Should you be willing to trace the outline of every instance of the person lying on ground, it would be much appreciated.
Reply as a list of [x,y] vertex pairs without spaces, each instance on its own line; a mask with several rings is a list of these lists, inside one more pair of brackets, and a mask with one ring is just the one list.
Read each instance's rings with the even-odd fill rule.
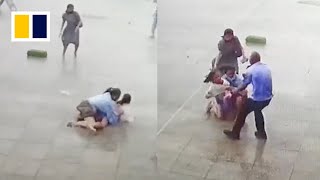
[[[68,126],[76,125],[77,126],[87,127],[93,131],[96,131],[96,129],[103,128],[109,124],[116,124],[119,120],[118,107],[116,102],[119,98],[121,94],[121,90],[117,88],[109,88],[109,89],[105,91],[105,93],[98,95],[95,96],[81,102],[77,107],[77,109],[80,113],[77,118],[77,122],[73,124],[68,122]],[[96,123],[96,120],[101,120],[101,122],[100,122]]]

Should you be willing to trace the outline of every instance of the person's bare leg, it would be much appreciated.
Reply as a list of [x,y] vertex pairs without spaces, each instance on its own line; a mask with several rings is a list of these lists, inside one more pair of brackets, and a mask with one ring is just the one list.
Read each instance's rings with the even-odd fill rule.
[[78,121],[74,123],[74,126],[77,127],[82,127],[87,128],[88,126],[88,122],[86,121]]
[[68,47],[68,44],[64,44],[63,52],[63,56],[65,56],[66,51]]
[[96,122],[95,121],[94,117],[88,117],[84,119],[87,123],[87,127],[94,132],[96,132],[96,128],[94,126]]
[[94,127],[94,128],[98,129],[102,129],[106,127],[108,125],[108,121],[104,118],[101,122],[95,122]]
[[77,57],[77,53],[79,46],[79,44],[76,44],[75,47],[74,56]]

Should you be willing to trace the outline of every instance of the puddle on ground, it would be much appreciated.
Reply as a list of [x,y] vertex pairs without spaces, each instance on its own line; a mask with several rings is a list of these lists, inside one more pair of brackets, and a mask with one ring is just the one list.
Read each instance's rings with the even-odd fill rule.
[[298,1],[299,4],[303,4],[316,6],[320,6],[320,1],[312,0],[301,0],[303,1]]

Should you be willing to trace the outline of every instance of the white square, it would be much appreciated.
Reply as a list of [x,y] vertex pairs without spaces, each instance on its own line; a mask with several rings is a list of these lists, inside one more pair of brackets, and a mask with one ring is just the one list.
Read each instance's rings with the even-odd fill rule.
[[[50,40],[50,12],[46,11],[15,11],[11,12],[11,41],[14,42],[49,42]],[[33,28],[33,15],[46,15],[47,17],[47,38],[32,38]],[[29,15],[29,38],[15,38],[15,33],[14,35],[15,29],[15,24],[14,19],[15,21],[15,15]]]

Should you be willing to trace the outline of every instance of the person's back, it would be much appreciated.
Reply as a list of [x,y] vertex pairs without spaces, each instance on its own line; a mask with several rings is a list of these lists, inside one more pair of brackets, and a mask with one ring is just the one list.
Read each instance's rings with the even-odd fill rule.
[[272,82],[272,78],[271,71],[267,65],[260,62],[255,64],[254,64],[248,68],[247,73],[248,77],[246,77],[247,81],[251,81],[253,89],[252,98],[256,101],[263,101],[271,99],[273,96]]
[[102,116],[107,117],[108,122],[111,124],[116,124],[118,121],[119,120],[116,108],[116,102],[112,100],[111,96],[109,92],[102,94],[92,97],[88,99],[89,103],[96,109],[96,112]]
[[105,94],[100,94],[92,97],[87,100],[91,103],[89,104],[93,105],[95,108],[99,109],[103,109],[103,108],[111,103],[112,103],[113,99],[112,101],[110,93],[103,93]]

